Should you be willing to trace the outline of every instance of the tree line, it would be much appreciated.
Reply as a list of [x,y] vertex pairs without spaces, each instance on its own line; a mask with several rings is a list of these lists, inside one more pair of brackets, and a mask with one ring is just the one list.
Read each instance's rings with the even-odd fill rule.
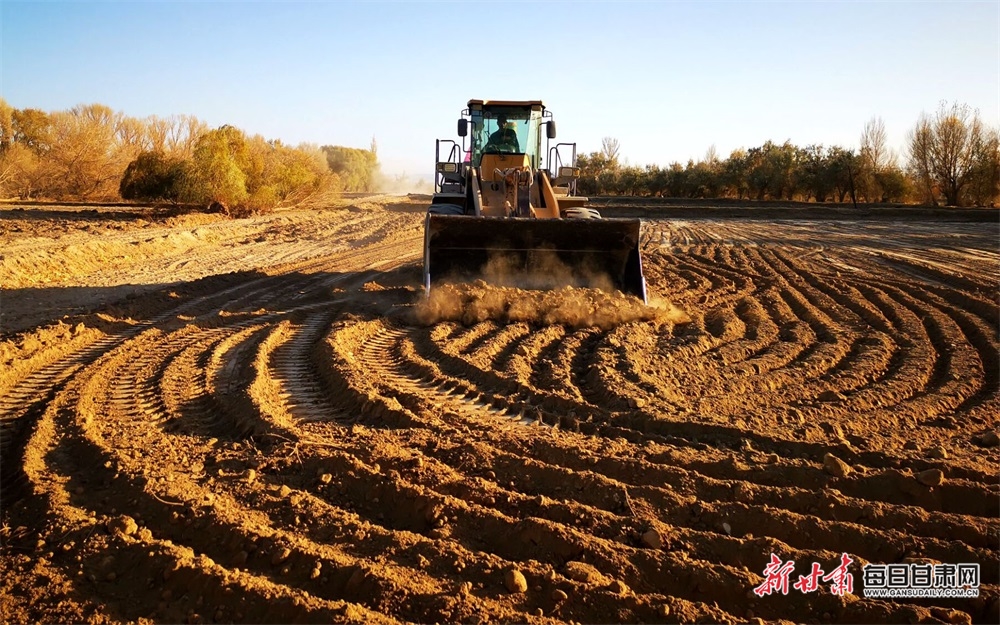
[[186,203],[219,209],[234,215],[265,211],[284,203],[294,203],[316,192],[374,192],[381,177],[374,138],[369,149],[307,144],[290,146],[228,125],[213,129],[196,117],[185,115],[138,118],[128,116],[101,104],[80,105],[66,111],[47,112],[32,108],[14,109],[0,97],[0,198],[94,201],[136,200]]
[[[316,192],[371,192],[387,183],[380,171],[374,138],[369,149],[303,144],[294,147],[228,126],[212,129],[193,115],[134,118],[100,104],[80,105],[66,111],[46,112],[33,108],[15,109],[0,97],[0,198],[100,201],[128,200],[178,202],[213,207],[235,214],[257,212],[296,202]],[[578,157],[581,174],[577,190],[586,195],[627,195],[684,198],[733,198],[739,200],[789,200],[827,202],[912,202],[939,205],[995,205],[1000,194],[1000,134],[966,105],[942,103],[934,115],[923,113],[909,133],[902,155],[889,148],[884,122],[876,116],[864,126],[858,150],[837,146],[780,144],[769,141],[760,146],[735,150],[724,160],[711,147],[703,159],[682,164],[635,166],[619,160],[620,147],[616,139],[605,138],[601,150]]]
[[1000,131],[986,124],[966,105],[942,103],[934,115],[923,113],[909,133],[903,154],[897,154],[888,146],[884,120],[875,116],[863,127],[859,149],[814,144],[801,147],[787,141],[780,144],[769,141],[758,147],[736,149],[725,160],[718,157],[713,146],[700,161],[689,160],[685,166],[676,161],[664,168],[655,165],[635,166],[619,160],[620,144],[615,138],[605,137],[601,150],[578,156],[577,165],[582,169],[577,190],[584,195],[624,195],[681,198],[731,198],[739,200],[775,200],[829,202],[904,203],[957,206],[995,206],[1000,196]]

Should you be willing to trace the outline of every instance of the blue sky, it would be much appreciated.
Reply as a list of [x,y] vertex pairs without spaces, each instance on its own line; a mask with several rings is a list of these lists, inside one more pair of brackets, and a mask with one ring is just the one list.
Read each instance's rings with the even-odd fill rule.
[[865,122],[876,115],[884,118],[892,148],[900,149],[921,112],[933,112],[942,100],[966,103],[980,111],[984,121],[1000,127],[1000,2],[523,2],[496,0],[489,2],[38,2],[0,1],[0,93],[13,107],[60,110],[95,101],[134,116],[192,114],[215,126],[228,123],[273,140],[366,147],[375,135],[384,168],[393,173],[430,174],[435,138],[454,138],[455,120],[469,98],[543,99],[556,116],[561,141],[576,141],[583,152],[597,150],[604,135],[619,139],[624,157],[636,164],[698,160],[712,144],[722,158],[736,148],[757,146],[767,140],[856,147]]

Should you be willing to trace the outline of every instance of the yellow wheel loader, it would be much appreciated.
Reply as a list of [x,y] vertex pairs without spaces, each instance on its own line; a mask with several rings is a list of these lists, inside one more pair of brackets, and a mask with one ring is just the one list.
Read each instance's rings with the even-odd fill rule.
[[[640,251],[640,220],[604,218],[595,210],[586,206],[588,198],[577,196],[576,143],[554,143],[556,128],[552,115],[541,101],[470,100],[457,123],[461,143],[444,138],[436,142],[435,193],[425,221],[424,276],[425,290],[428,295],[434,283],[479,280],[526,288],[556,288],[567,285],[615,289],[648,301]],[[546,138],[543,164],[542,132]]]

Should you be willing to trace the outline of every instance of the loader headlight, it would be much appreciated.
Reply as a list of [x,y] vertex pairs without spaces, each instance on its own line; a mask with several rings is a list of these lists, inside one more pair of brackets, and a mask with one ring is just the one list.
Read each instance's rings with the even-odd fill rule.
[[458,170],[458,164],[451,162],[438,162],[437,165],[437,171],[444,173],[456,173]]
[[568,177],[579,177],[580,173],[580,169],[576,167],[559,167],[559,178]]

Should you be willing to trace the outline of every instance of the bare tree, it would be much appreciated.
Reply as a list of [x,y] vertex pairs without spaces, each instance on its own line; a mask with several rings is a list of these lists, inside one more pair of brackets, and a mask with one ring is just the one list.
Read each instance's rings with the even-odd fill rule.
[[892,155],[888,145],[887,135],[884,122],[880,117],[874,117],[865,124],[861,139],[861,157],[872,172],[880,173],[890,166],[892,161]]
[[8,104],[4,98],[0,97],[0,153],[7,148],[13,143],[13,115],[14,109]]
[[712,144],[706,151],[703,161],[708,166],[713,169],[719,165],[720,161],[715,144]]
[[874,117],[865,124],[861,137],[857,179],[859,190],[867,202],[880,201],[884,198],[884,191],[882,183],[884,176],[892,166],[894,158],[892,153],[888,146],[887,135],[884,122],[880,117]]
[[69,197],[95,199],[117,196],[118,182],[129,161],[120,162],[115,156],[115,132],[122,115],[101,104],[79,105],[70,110],[51,114],[53,137],[52,149],[45,156],[59,174],[48,191],[55,197]]
[[945,196],[946,205],[957,206],[962,202],[964,193],[976,172],[981,166],[981,155],[990,153],[983,147],[989,142],[990,130],[983,125],[978,113],[964,104],[947,106],[943,102],[933,118],[923,113],[909,136],[909,164],[912,174],[918,179],[932,203],[936,203],[934,188]]
[[170,116],[166,121],[166,126],[164,150],[170,156],[181,158],[192,158],[195,147],[200,137],[210,131],[206,123],[191,115]]
[[937,195],[934,191],[935,181],[931,155],[932,154],[933,132],[930,119],[924,114],[919,118],[915,127],[910,131],[908,140],[909,162],[910,173],[917,182],[926,200],[936,207],[937,203]]
[[115,142],[117,150],[125,159],[126,163],[137,157],[140,152],[152,150],[152,144],[149,121],[127,116],[120,116],[115,127]]
[[616,168],[618,164],[618,155],[620,151],[620,145],[617,139],[610,137],[604,137],[602,140],[602,147],[601,152],[612,168]]

